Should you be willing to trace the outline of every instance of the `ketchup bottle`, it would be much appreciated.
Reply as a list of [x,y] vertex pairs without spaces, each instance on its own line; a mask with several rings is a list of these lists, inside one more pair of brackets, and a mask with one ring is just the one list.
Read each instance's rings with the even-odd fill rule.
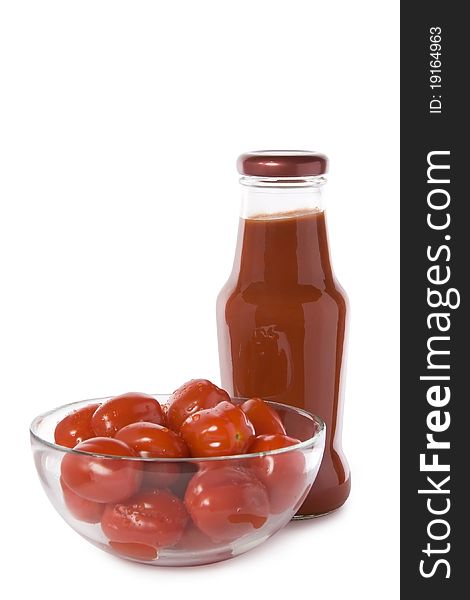
[[327,158],[320,153],[299,151],[261,151],[240,155],[237,168],[241,174],[242,200],[237,246],[232,272],[217,301],[218,340],[222,385],[228,392],[237,397],[258,397],[299,407],[320,416],[326,423],[326,447],[319,473],[312,489],[296,516],[305,518],[328,513],[345,503],[350,491],[350,471],[342,449],[343,366],[345,353],[348,303],[346,295],[334,276],[331,265],[324,209],[322,203],[322,187],[326,182]]

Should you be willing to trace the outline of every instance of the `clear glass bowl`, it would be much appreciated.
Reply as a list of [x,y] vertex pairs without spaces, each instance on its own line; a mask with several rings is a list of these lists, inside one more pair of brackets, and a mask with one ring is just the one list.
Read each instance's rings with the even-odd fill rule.
[[[36,417],[30,427],[31,444],[36,468],[43,487],[50,501],[62,517],[77,533],[96,546],[115,555],[139,562],[159,566],[187,566],[213,563],[239,555],[259,545],[287,524],[298,510],[316,478],[325,447],[325,424],[321,419],[297,408],[270,402],[280,415],[288,435],[301,440],[297,445],[268,452],[227,457],[174,459],[128,458],[86,453],[54,444],[54,431],[56,424],[72,411],[107,399],[78,402],[62,406]],[[93,461],[95,470],[129,469],[142,472],[143,486],[149,490],[149,470],[160,482],[162,476],[170,485],[170,491],[182,501],[175,501],[185,514],[185,495],[197,485],[201,486],[201,473],[204,473],[207,489],[221,478],[230,479],[228,491],[218,488],[214,494],[225,494],[224,509],[216,514],[208,513],[198,524],[206,527],[204,532],[197,528],[189,514],[184,531],[176,542],[174,534],[168,546],[160,542],[144,543],[137,529],[134,541],[132,530],[123,542],[122,538],[108,539],[103,530],[100,515],[106,510],[127,510],[133,499],[121,499],[118,504],[98,505],[85,501],[64,489],[61,480],[61,465],[63,458],[71,454],[80,461]],[[266,489],[269,505],[259,499],[259,469],[273,474]],[[167,395],[154,395],[162,405],[168,399]],[[255,494],[252,488],[243,486],[255,479]],[[235,494],[230,493],[230,485],[240,486]],[[234,496],[242,498],[242,507],[238,506]]]

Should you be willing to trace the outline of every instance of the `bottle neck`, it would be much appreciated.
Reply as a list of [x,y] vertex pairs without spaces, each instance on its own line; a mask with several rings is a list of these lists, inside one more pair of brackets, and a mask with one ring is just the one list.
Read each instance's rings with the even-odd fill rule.
[[301,178],[280,178],[282,179],[250,177],[241,177],[240,182],[242,186],[241,218],[248,219],[271,215],[275,216],[299,212],[316,212],[324,210],[324,203],[322,189],[327,180],[324,176]]
[[265,283],[274,291],[278,289],[282,291],[287,286],[307,285],[323,289],[332,279],[325,217],[321,189],[325,179],[316,177],[314,183],[303,180],[301,185],[292,185],[290,181],[282,185],[257,185],[247,184],[243,179],[258,179],[250,177],[241,179],[243,186],[241,215],[234,271],[240,286],[244,289],[255,283]]

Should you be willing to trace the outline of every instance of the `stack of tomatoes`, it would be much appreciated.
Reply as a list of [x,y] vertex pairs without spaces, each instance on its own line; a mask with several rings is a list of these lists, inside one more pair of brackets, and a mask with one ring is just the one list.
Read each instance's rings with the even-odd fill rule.
[[[270,516],[292,510],[304,494],[306,483],[304,455],[299,451],[243,458],[239,455],[265,452],[298,444],[299,440],[289,437],[277,412],[258,397],[235,406],[226,392],[207,380],[190,380],[174,392],[163,407],[153,396],[140,393],[130,393],[115,397],[101,404],[89,405],[66,416],[55,428],[55,443],[80,451],[65,454],[61,466],[61,485],[66,506],[74,518],[91,523],[99,523],[111,546],[119,553],[144,560],[156,559],[159,548],[175,547],[190,550],[204,549],[231,542],[262,527]],[[223,461],[218,457],[236,456]]]

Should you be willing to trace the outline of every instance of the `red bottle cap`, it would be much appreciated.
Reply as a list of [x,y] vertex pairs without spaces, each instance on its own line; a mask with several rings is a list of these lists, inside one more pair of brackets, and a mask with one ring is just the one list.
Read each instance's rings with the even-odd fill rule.
[[288,151],[261,151],[245,153],[239,156],[237,163],[237,167],[240,174],[248,176],[267,177],[302,177],[317,176],[325,174],[328,169],[328,160],[326,156],[318,152],[286,150]]

